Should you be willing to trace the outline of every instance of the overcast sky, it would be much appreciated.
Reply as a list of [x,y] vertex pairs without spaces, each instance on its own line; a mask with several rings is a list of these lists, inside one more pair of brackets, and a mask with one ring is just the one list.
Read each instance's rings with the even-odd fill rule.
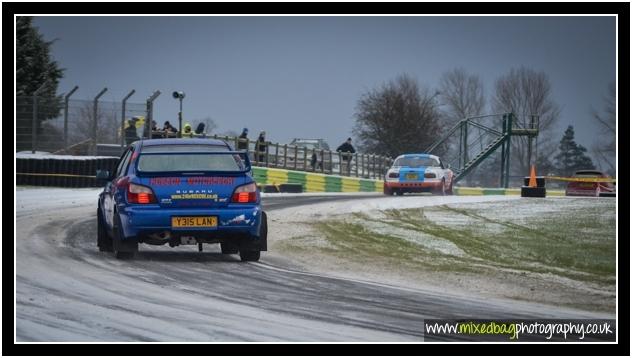
[[615,17],[450,17],[37,17],[34,23],[47,40],[58,39],[53,46],[53,56],[66,70],[58,91],[65,92],[77,84],[80,88],[73,98],[93,98],[104,86],[110,89],[101,99],[119,101],[133,88],[137,92],[129,101],[142,103],[156,88],[163,93],[155,103],[155,117],[161,126],[165,120],[177,121],[178,102],[170,96],[173,90],[185,91],[184,117],[195,125],[196,120],[210,116],[219,125],[218,132],[232,131],[240,132],[242,127],[249,127],[252,138],[265,129],[271,141],[288,142],[295,137],[324,138],[334,147],[351,135],[355,106],[361,94],[403,73],[416,77],[421,84],[436,88],[441,74],[456,67],[461,67],[483,78],[487,98],[491,98],[494,81],[513,67],[525,66],[548,73],[552,84],[554,100],[563,107],[558,128],[559,138],[568,124],[574,125],[577,141],[590,149],[598,129],[591,117],[591,108],[602,109],[608,83],[615,81],[616,32]]

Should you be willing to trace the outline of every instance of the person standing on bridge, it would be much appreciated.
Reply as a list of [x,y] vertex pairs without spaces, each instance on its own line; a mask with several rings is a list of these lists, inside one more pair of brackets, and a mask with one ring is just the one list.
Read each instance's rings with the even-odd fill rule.
[[256,143],[256,149],[258,154],[257,159],[258,162],[261,163],[265,161],[265,157],[267,146],[266,140],[265,137],[266,133],[265,131],[261,131]]
[[239,150],[243,150],[248,151],[249,147],[248,130],[248,128],[243,128],[241,135],[238,138],[237,149]]
[[129,145],[135,141],[139,140],[136,127],[136,120],[133,118],[127,121],[128,125],[125,129],[125,136],[126,144]]
[[194,131],[193,137],[198,138],[204,138],[206,137],[206,133],[204,131],[205,127],[205,123],[200,122],[196,128],[195,133]]
[[183,128],[184,128],[182,133],[181,136],[183,138],[192,138],[192,136],[193,134],[191,125],[188,123],[186,123]]
[[[345,169],[343,165],[343,170],[347,172],[347,175],[351,174],[350,173],[351,165],[351,161],[353,157],[353,153],[355,153],[356,152],[354,148],[351,143],[352,139],[349,137],[346,142],[345,142],[339,146],[336,150],[337,152],[341,153],[342,161],[346,164],[346,168]],[[341,165],[343,164],[342,162]]]
[[170,123],[169,121],[165,121],[163,130],[165,133],[165,137],[169,137],[170,138],[175,137],[178,131],[177,128],[173,127]]

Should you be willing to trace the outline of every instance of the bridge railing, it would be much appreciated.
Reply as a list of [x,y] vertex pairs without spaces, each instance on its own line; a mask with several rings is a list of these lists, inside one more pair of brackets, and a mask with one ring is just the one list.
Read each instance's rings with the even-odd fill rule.
[[393,159],[389,157],[370,153],[345,153],[322,149],[305,147],[267,141],[262,144],[258,141],[231,136],[223,136],[215,134],[205,137],[223,140],[239,149],[241,143],[244,148],[247,144],[249,157],[255,166],[293,170],[317,173],[373,179],[382,179],[388,168],[392,165]]

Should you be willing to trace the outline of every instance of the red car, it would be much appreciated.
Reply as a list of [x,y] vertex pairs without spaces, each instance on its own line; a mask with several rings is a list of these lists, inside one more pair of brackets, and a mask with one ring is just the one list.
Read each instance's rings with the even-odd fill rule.
[[[611,196],[615,195],[615,183],[609,182],[585,182],[579,181],[575,182],[573,181],[568,183],[566,190],[566,196],[593,196],[597,197],[602,196]],[[580,178],[604,178],[611,179],[611,177],[597,170],[578,170],[573,177]]]

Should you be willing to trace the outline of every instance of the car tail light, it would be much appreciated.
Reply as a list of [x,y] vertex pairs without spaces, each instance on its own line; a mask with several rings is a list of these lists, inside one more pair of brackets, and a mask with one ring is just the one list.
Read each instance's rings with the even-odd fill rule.
[[436,178],[436,174],[434,173],[425,173],[424,176],[424,178]]
[[399,173],[397,172],[390,172],[388,175],[389,178],[397,178],[399,177]]
[[257,188],[255,183],[249,183],[251,184],[244,185],[236,188],[232,196],[232,202],[237,203],[255,203],[257,200]]
[[151,204],[157,202],[156,198],[151,188],[145,186],[132,183],[129,183],[127,194],[127,199],[129,203],[140,204]]

